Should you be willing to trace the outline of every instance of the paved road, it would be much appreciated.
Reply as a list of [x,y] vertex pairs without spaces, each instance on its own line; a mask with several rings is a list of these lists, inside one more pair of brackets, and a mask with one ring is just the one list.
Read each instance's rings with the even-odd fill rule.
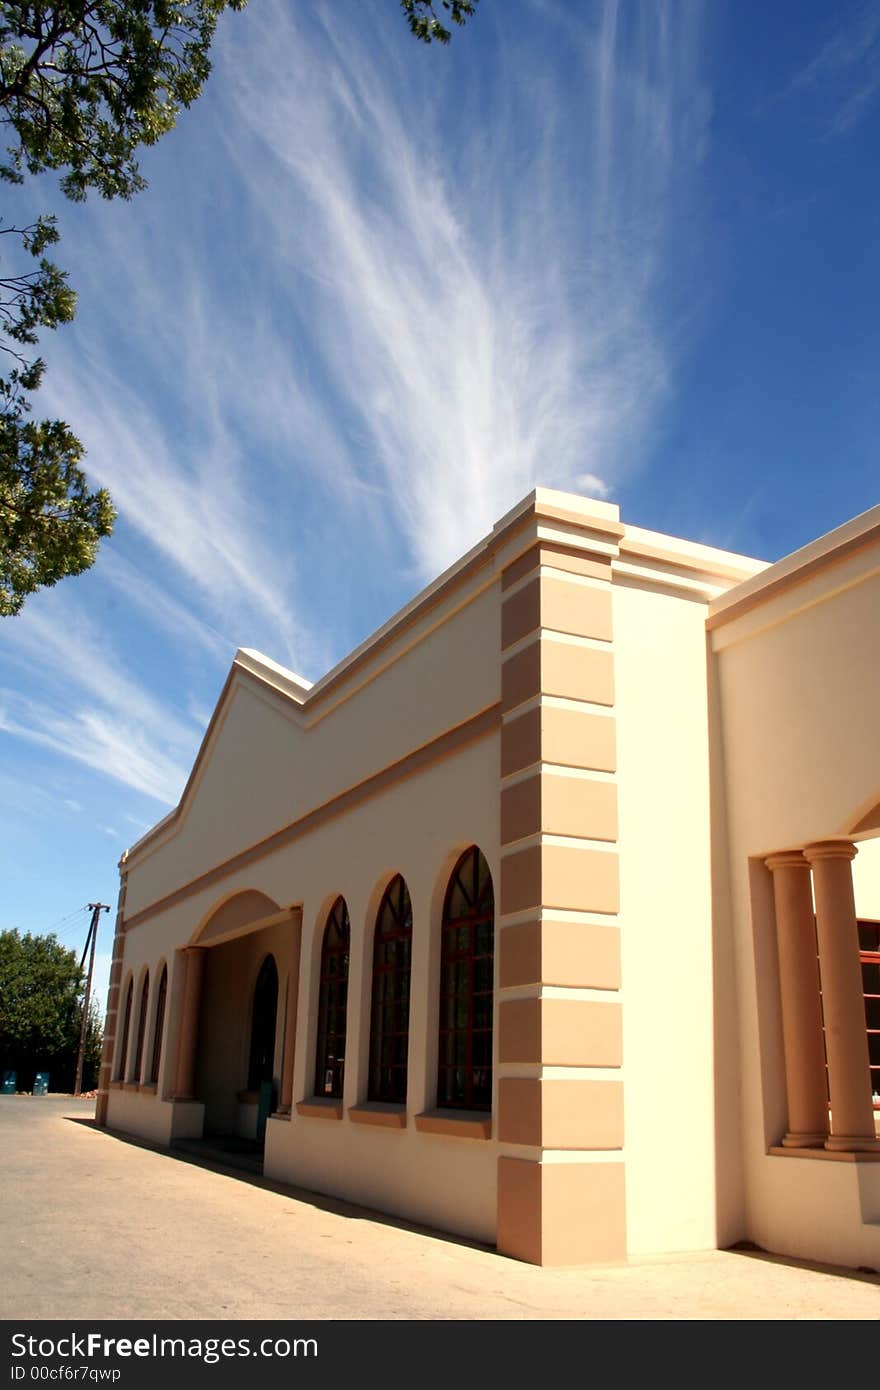
[[204,1167],[134,1143],[92,1126],[94,1102],[51,1097],[0,1097],[0,1316],[4,1319],[481,1319],[876,1319],[880,1314],[880,1277],[846,1274],[756,1255],[718,1252],[578,1270],[539,1270],[494,1253],[382,1218],[368,1211]]

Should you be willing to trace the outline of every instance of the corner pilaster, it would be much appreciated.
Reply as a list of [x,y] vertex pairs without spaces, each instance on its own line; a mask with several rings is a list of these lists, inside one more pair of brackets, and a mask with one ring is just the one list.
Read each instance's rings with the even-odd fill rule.
[[498,1249],[535,1264],[560,1265],[623,1258],[626,1254],[618,873],[611,564],[622,530],[607,507],[567,541],[540,538],[505,569],[502,578],[501,886],[499,919],[498,1074]]

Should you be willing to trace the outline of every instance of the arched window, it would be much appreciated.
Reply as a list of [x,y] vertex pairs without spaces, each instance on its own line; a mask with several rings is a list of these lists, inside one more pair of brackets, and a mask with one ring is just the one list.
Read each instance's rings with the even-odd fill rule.
[[123,1014],[123,1021],[118,1064],[117,1069],[117,1079],[124,1081],[126,1076],[126,1068],[133,997],[133,981],[130,978],[126,994],[126,999]]
[[344,899],[339,897],[330,912],[323,937],[320,972],[319,1007],[315,1078],[315,1095],[341,1099],[343,1090],[346,1030],[347,994],[350,944],[350,926],[348,910]]
[[167,966],[163,965],[162,971],[158,987],[150,1078],[151,1082],[158,1083],[161,1058],[167,993]]
[[278,974],[274,957],[269,953],[262,963],[257,979],[253,999],[249,1064],[247,1085],[249,1090],[257,1091],[262,1082],[273,1078],[278,994]]
[[144,1042],[147,1022],[147,1015],[149,996],[149,972],[144,977],[141,989],[139,1014],[133,1080],[137,1082],[141,1081],[141,1072]]
[[463,854],[452,873],[446,893],[442,923],[438,1087],[438,1105],[477,1110],[491,1110],[492,1080],[494,907],[493,883],[485,858],[475,845]]
[[378,913],[374,939],[371,1016],[369,1083],[368,1100],[406,1104],[412,926],[412,908],[409,891],[403,877],[399,875],[386,888]]

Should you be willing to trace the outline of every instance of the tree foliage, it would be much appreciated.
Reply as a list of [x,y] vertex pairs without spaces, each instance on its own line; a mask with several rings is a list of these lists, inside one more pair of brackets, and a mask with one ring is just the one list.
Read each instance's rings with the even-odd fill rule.
[[9,246],[37,262],[34,270],[18,267],[0,275],[0,346],[4,350],[0,372],[0,617],[18,612],[28,594],[69,574],[80,573],[93,563],[99,539],[111,532],[114,513],[107,491],[89,492],[82,468],[83,445],[62,421],[30,420],[31,395],[40,385],[45,367],[42,358],[29,357],[27,350],[37,344],[39,327],[53,328],[72,319],[76,301],[65,274],[46,257],[45,250],[59,238],[53,218],[41,218],[27,227],[0,226],[0,245],[6,252],[0,261],[4,271],[10,259]]
[[[28,176],[58,171],[64,195],[79,202],[93,189],[106,198],[128,198],[146,186],[136,159],[139,148],[154,144],[198,97],[210,72],[209,51],[221,13],[244,8],[246,0],[0,0],[0,130],[7,146],[0,158],[0,181],[18,185]],[[94,562],[99,541],[110,534],[116,514],[106,490],[90,491],[82,467],[84,446],[62,420],[32,420],[32,397],[45,373],[43,359],[29,355],[41,329],[52,329],[73,319],[76,300],[65,275],[44,253],[59,238],[54,218],[44,217],[25,227],[0,221],[0,616],[18,614],[28,594],[65,576],[79,574]],[[419,41],[449,43],[451,32],[437,14],[460,26],[473,14],[478,0],[399,0],[411,32]]]
[[[436,40],[441,43],[448,44],[452,34],[437,16],[433,0],[400,0],[401,6],[405,13],[410,30],[415,37],[426,43]],[[473,15],[478,0],[439,0],[443,10],[448,14],[450,20],[458,25],[463,25],[469,17]]]
[[[209,50],[221,12],[244,7],[245,0],[19,0],[2,0],[0,7],[0,128],[7,143],[0,178],[11,185],[47,171],[61,172],[61,187],[68,198],[81,201],[91,189],[107,198],[128,197],[145,186],[135,157],[140,147],[153,144],[174,125],[180,110],[196,100],[210,71]],[[46,217],[26,227],[0,223],[0,344],[6,371],[0,370],[0,616],[18,613],[27,595],[66,576],[80,573],[93,563],[100,539],[110,534],[116,514],[106,490],[90,491],[82,466],[84,447],[64,421],[31,419],[32,399],[45,373],[43,359],[29,355],[40,330],[71,321],[76,301],[65,275],[44,253],[59,238],[54,219]]]
[[106,197],[127,197],[145,186],[134,156],[141,145],[151,145],[174,126],[180,109],[195,102],[210,71],[209,50],[219,16],[226,8],[242,9],[246,0],[55,0],[51,3],[4,0],[0,7],[0,121],[11,140],[0,176],[20,182],[23,171],[65,170],[61,183],[66,196],[79,200],[93,187]]
[[[52,1090],[72,1090],[81,1028],[84,980],[75,953],[61,945],[54,935],[39,936],[7,930],[0,932],[0,1069],[17,1071],[19,1089],[31,1089],[36,1071],[49,1071]],[[94,1001],[87,1029],[82,1088],[91,1089],[96,1083],[101,1047],[101,1024]]]

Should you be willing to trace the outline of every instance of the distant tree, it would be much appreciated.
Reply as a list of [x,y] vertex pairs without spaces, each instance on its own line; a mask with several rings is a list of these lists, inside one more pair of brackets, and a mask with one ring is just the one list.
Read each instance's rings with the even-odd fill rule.
[[[75,953],[61,945],[53,934],[45,936],[21,934],[16,930],[0,931],[0,1069],[17,1071],[19,1089],[31,1089],[36,1071],[48,1071],[52,1090],[72,1090],[81,1028],[84,979]],[[96,1004],[92,1006],[87,1031],[82,1089],[92,1089],[96,1083],[101,1046],[101,1022]]]

